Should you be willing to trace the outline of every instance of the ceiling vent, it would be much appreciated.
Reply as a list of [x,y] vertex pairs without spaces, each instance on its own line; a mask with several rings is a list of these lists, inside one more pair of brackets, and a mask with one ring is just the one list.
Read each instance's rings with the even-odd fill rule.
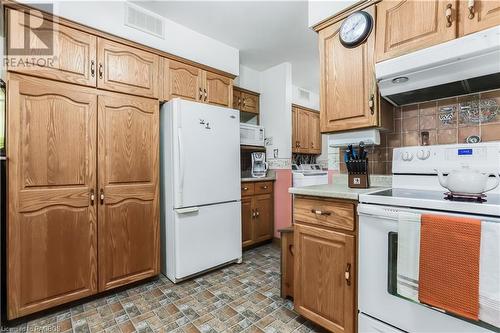
[[309,100],[310,98],[310,92],[306,90],[299,88],[299,97],[304,100]]
[[132,4],[127,2],[125,5],[125,25],[130,27],[155,36],[164,39],[164,31],[165,27],[163,18],[156,14]]

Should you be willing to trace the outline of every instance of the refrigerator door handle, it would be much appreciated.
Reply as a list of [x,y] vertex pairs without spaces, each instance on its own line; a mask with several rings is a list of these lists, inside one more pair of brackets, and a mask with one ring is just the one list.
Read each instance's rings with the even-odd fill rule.
[[182,140],[182,129],[178,127],[178,140],[179,162],[180,182],[180,188],[179,188],[181,203],[182,201],[182,195],[184,184],[184,171],[185,167],[184,154]]
[[183,208],[175,209],[175,211],[179,214],[183,214],[194,213],[199,212],[199,207],[190,207],[188,208]]

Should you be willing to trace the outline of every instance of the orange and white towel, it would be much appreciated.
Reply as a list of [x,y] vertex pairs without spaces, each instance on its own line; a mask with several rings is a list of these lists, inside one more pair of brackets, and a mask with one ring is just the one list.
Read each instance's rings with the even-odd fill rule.
[[431,215],[423,214],[421,220],[421,231],[419,269],[419,298],[420,302],[442,309],[454,314],[473,320],[479,320],[479,266],[481,235],[481,221],[474,219],[441,215]]

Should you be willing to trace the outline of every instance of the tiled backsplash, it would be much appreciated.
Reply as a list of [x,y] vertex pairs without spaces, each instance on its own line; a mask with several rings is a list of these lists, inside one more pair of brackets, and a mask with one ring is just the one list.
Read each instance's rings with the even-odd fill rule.
[[[370,149],[371,174],[391,174],[392,166],[392,149],[397,147],[421,145],[421,131],[429,132],[429,144],[447,144],[464,143],[467,136],[476,135],[480,137],[482,141],[491,141],[500,140],[500,89],[487,92],[403,106],[394,108],[393,113],[394,128],[393,132],[381,132],[381,145]],[[344,163],[339,163],[341,173],[347,172]]]

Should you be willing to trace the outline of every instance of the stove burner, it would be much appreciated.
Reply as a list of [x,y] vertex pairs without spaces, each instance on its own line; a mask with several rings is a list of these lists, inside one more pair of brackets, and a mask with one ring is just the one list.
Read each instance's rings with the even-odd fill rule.
[[445,195],[445,200],[455,201],[470,202],[475,202],[482,203],[487,201],[486,198],[486,194],[472,194],[466,193],[450,192],[446,192]]

